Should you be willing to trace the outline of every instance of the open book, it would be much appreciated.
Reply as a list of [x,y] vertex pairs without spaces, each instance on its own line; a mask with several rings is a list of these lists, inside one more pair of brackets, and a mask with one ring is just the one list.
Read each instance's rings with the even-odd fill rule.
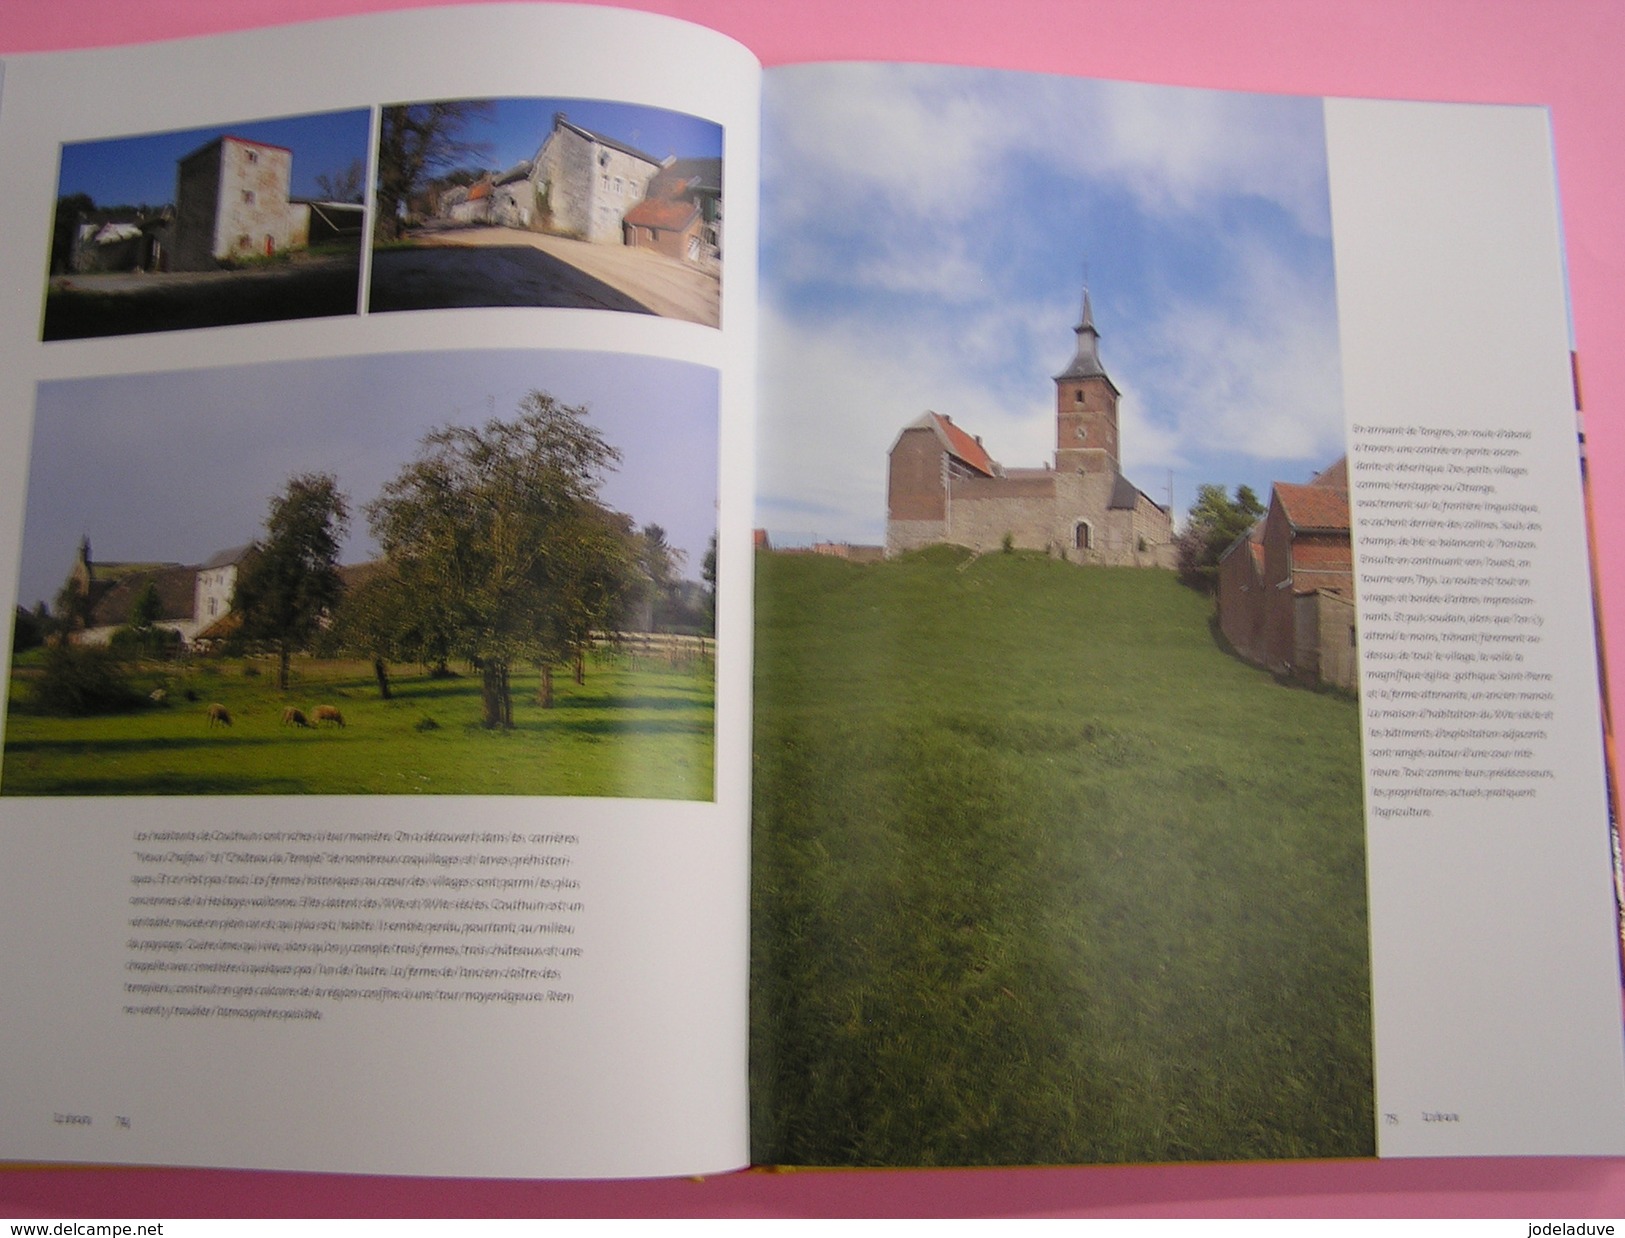
[[702,1174],[758,1163],[897,1166],[1625,1152],[1625,1070],[1613,849],[1558,214],[1546,116],[1540,109],[1271,98],[940,67],[818,64],[763,71],[739,45],[697,27],[617,10],[506,6],[366,17],[168,45],[8,59],[0,92],[1,587],[15,608],[0,766],[0,1158],[520,1177]]

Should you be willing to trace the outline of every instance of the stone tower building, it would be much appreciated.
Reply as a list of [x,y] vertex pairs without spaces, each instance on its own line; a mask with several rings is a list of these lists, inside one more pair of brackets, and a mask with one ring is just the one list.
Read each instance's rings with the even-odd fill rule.
[[982,551],[998,550],[1007,542],[1018,548],[1041,549],[1079,563],[1173,567],[1174,557],[1171,514],[1128,481],[1120,471],[1119,391],[1102,366],[1089,293],[1085,289],[1074,358],[1056,377],[1056,448],[1054,464],[1035,468],[1004,468],[988,454],[979,437],[966,432],[946,416],[929,411],[903,429],[889,453],[887,554],[895,554],[930,544],[951,543]]
[[1056,471],[1063,472],[1118,474],[1119,468],[1118,402],[1120,393],[1102,367],[1098,353],[1099,335],[1094,325],[1090,297],[1085,289],[1081,319],[1075,331],[1077,338],[1076,354],[1068,368],[1056,377]]
[[287,148],[227,135],[216,138],[178,161],[172,270],[203,271],[216,269],[222,262],[268,256],[306,242],[308,235],[308,210],[289,201],[293,153]]

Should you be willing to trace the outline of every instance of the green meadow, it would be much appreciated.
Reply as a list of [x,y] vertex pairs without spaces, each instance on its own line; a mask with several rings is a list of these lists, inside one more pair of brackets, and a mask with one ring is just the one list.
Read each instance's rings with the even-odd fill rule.
[[[276,690],[274,661],[198,660],[184,667],[143,664],[133,669],[130,680],[144,692],[164,686],[165,703],[134,712],[79,718],[45,716],[29,711],[29,679],[38,673],[34,650],[13,668],[0,792],[9,795],[318,794],[506,794],[710,800],[714,795],[714,680],[709,663],[675,669],[657,660],[603,652],[589,659],[581,686],[566,672],[555,672],[553,708],[536,703],[537,674],[513,676],[514,727],[504,732],[482,729],[478,674],[436,678],[424,673],[393,675],[393,700],[381,700],[368,663],[296,658],[294,680],[286,694]],[[282,713],[291,704],[313,719],[318,704],[338,707],[346,725],[284,726]],[[217,702],[231,714],[232,726],[210,725],[206,709]]]
[[1350,698],[1289,686],[1223,652],[1209,628],[1211,603],[1160,571],[1077,567],[1026,552],[982,557],[943,547],[873,566],[809,556],[758,555],[752,1017],[753,1158],[761,1164],[942,1165],[1132,1162],[1371,1156],[1375,1151],[1358,706]]

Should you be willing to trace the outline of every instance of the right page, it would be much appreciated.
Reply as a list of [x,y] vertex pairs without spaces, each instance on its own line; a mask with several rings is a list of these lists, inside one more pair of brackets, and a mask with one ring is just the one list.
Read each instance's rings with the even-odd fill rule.
[[1359,607],[1380,1150],[1386,1155],[1617,1154],[1622,1124],[1619,959],[1609,855],[1598,670],[1575,421],[1562,250],[1548,118],[1543,109],[1330,101],[1326,105]]
[[796,66],[765,75],[761,399],[758,467],[752,1054],[753,1160],[769,1163],[903,1165],[1135,1162],[1398,1155],[1607,1154],[1625,1150],[1618,940],[1561,247],[1544,111],[1322,102],[951,68],[879,65]]

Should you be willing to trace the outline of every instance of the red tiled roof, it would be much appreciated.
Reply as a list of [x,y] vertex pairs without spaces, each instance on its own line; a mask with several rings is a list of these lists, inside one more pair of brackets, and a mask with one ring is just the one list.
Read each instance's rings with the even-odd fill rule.
[[1347,490],[1321,485],[1302,485],[1277,482],[1274,487],[1275,496],[1294,531],[1301,532],[1308,530],[1333,530],[1347,532],[1350,528],[1349,508]]
[[1309,485],[1335,488],[1344,490],[1348,490],[1347,456],[1340,458],[1310,479]]
[[966,464],[987,476],[994,476],[996,468],[991,458],[977,439],[954,425],[947,416],[930,413],[938,431],[948,440],[950,452]]
[[627,224],[665,231],[681,232],[692,224],[699,214],[699,206],[692,201],[675,198],[647,198],[627,212],[623,218]]

